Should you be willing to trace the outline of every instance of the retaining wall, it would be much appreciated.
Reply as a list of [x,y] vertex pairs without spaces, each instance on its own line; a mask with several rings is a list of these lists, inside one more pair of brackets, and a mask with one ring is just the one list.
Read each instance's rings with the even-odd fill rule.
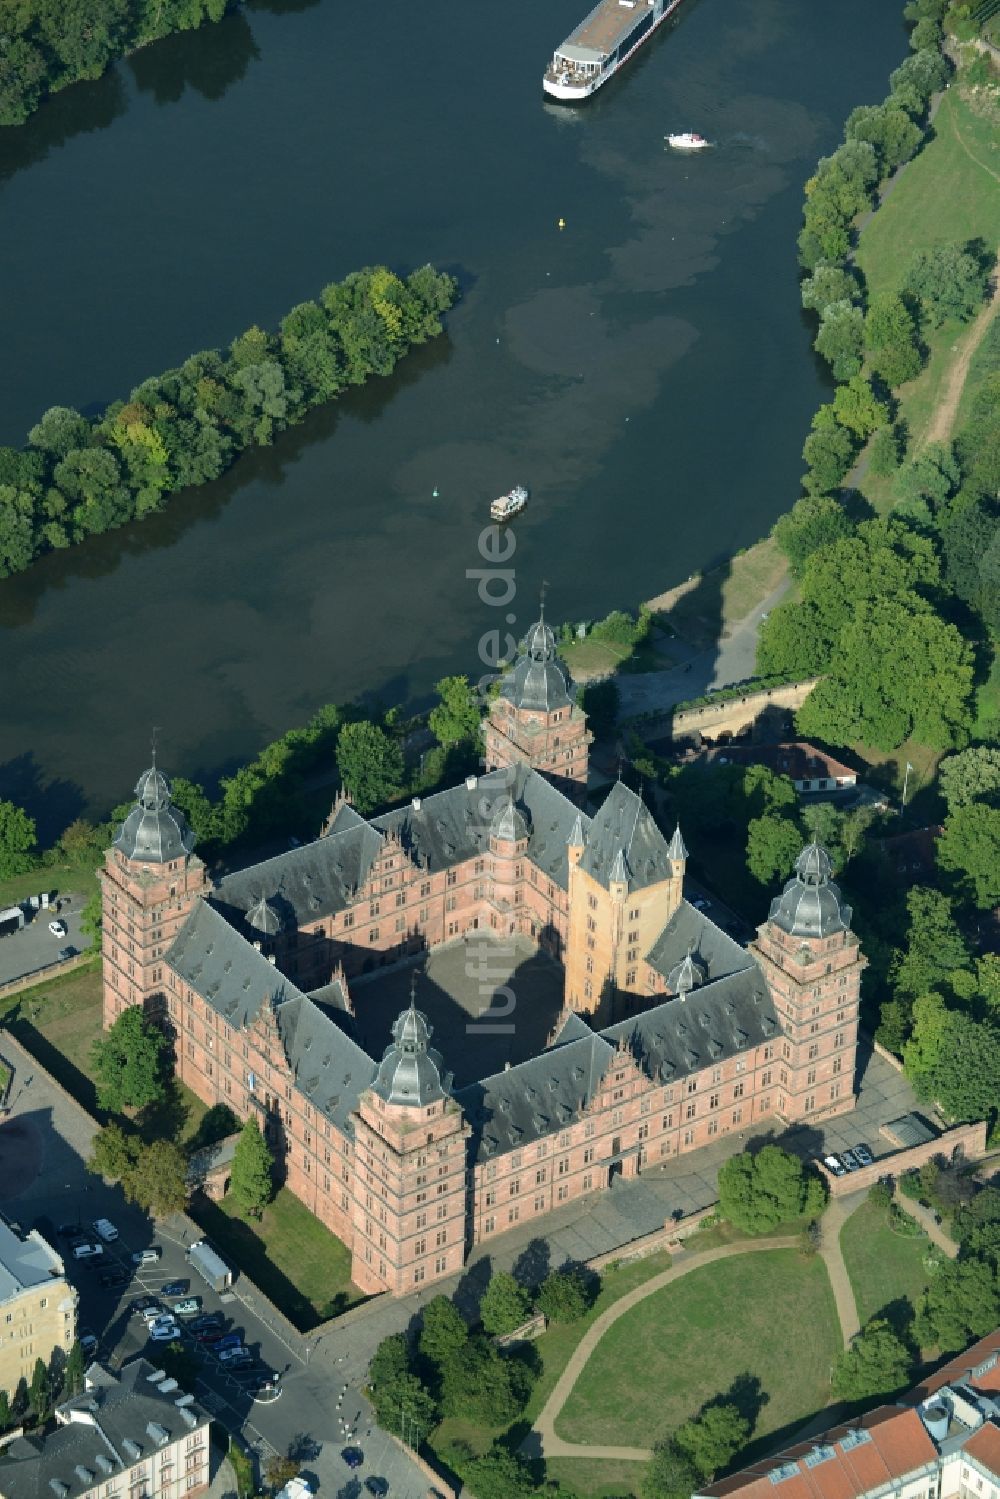
[[95,955],[92,951],[77,954],[73,957],[62,961],[57,961],[23,975],[18,978],[0,984],[0,997],[17,993],[34,986],[48,979],[57,977],[93,962]]
[[832,1197],[844,1196],[872,1186],[882,1175],[890,1174],[897,1178],[908,1170],[917,1168],[940,1155],[950,1161],[960,1156],[972,1160],[982,1155],[986,1149],[987,1126],[985,1121],[957,1126],[931,1141],[880,1158],[871,1165],[835,1178],[818,1159],[815,1163],[826,1181]]

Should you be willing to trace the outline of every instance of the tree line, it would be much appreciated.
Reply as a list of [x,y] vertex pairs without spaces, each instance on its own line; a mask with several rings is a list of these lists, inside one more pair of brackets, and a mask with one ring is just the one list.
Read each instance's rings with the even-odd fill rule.
[[4,28],[0,43],[0,125],[18,125],[25,122],[47,96],[77,81],[98,79],[114,59],[173,33],[219,21],[232,6],[234,0],[18,0],[4,7]]
[[29,433],[26,448],[0,447],[0,578],[25,569],[42,553],[70,545],[160,510],[171,493],[218,478],[243,450],[254,444],[269,444],[279,432],[302,421],[309,410],[374,374],[388,375],[406,350],[442,332],[442,315],[457,300],[457,280],[427,265],[402,279],[383,266],[368,267],[324,288],[319,298],[293,307],[273,334],[253,325],[225,349],[195,353],[179,367],[141,382],[125,401],[115,401],[99,417],[87,418],[70,407],[51,407]]

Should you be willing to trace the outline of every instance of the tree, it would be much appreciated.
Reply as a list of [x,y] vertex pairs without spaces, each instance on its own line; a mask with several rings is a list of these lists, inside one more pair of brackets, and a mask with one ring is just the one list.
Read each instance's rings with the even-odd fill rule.
[[640,1488],[642,1499],[691,1499],[692,1494],[697,1493],[702,1484],[701,1474],[691,1461],[676,1445],[671,1439],[654,1447],[653,1456],[641,1479]]
[[746,860],[747,866],[755,878],[763,885],[769,884],[775,879],[789,874],[802,847],[802,835],[796,823],[786,816],[764,815],[751,821],[748,826]]
[[0,1390],[0,1432],[5,1431],[12,1423],[12,1419],[9,1400],[6,1390]]
[[616,726],[620,704],[620,693],[618,685],[612,677],[605,680],[585,684],[578,689],[578,702],[587,716],[591,730],[598,739],[608,738],[613,734]]
[[874,476],[880,478],[890,477],[898,468],[900,456],[900,442],[895,428],[887,425],[879,427],[871,437],[868,449],[869,468]]
[[994,1329],[1000,1319],[1000,1282],[995,1268],[990,1263],[958,1259],[941,1265],[925,1290],[918,1309],[914,1332],[924,1346],[936,1346],[944,1353],[959,1351]]
[[79,1339],[75,1339],[68,1356],[63,1371],[63,1378],[61,1395],[63,1399],[68,1399],[80,1393],[83,1389],[85,1362]]
[[991,1022],[980,1022],[963,1012],[949,1012],[947,1027],[941,1041],[932,1077],[933,1096],[946,1116],[954,1122],[987,1119],[996,1112],[1000,1089],[1000,1030]]
[[274,1191],[273,1175],[274,1157],[261,1132],[255,1116],[251,1115],[243,1126],[234,1153],[230,1181],[230,1191],[242,1215],[248,1218],[260,1218]]
[[762,1233],[780,1223],[807,1215],[813,1218],[821,1211],[826,1198],[823,1185],[815,1175],[808,1173],[801,1160],[777,1146],[767,1144],[755,1156],[745,1152],[730,1158],[719,1170],[718,1180],[720,1211],[725,1218],[752,1233]]
[[423,1442],[438,1419],[437,1407],[433,1397],[417,1376],[407,1371],[402,1373],[391,1385],[382,1385],[373,1390],[371,1397],[379,1425],[402,1438],[405,1443],[416,1450]]
[[830,365],[835,380],[843,381],[859,375],[862,367],[865,321],[862,311],[850,301],[843,300],[831,304],[823,310],[819,329],[814,342],[817,351]]
[[894,293],[881,293],[873,296],[864,320],[864,344],[871,366],[889,387],[894,388],[914,378],[920,371],[923,361],[917,339],[917,332],[912,315],[900,296]]
[[831,1381],[834,1394],[841,1400],[859,1400],[892,1393],[908,1384],[913,1368],[913,1354],[885,1319],[873,1318],[853,1338],[850,1348],[839,1354],[835,1362]]
[[466,676],[451,676],[439,680],[435,687],[440,702],[431,710],[428,721],[431,730],[441,745],[449,745],[478,738],[482,716],[482,709],[479,697]]
[[126,1197],[159,1218],[183,1211],[188,1199],[187,1171],[188,1159],[183,1147],[169,1139],[160,1139],[140,1147],[132,1164],[123,1175],[123,1184]]
[[276,1453],[266,1460],[264,1467],[264,1479],[266,1487],[274,1494],[278,1493],[285,1485],[298,1475],[302,1463],[288,1455],[283,1455]]
[[581,1269],[573,1266],[549,1272],[539,1289],[537,1300],[538,1308],[549,1320],[560,1323],[568,1323],[578,1320],[586,1312],[592,1301],[594,1292],[593,1284]]
[[397,742],[376,725],[366,721],[344,725],[339,735],[336,754],[341,778],[359,812],[366,814],[382,803],[393,800],[401,794],[404,780],[404,768],[402,752]]
[[531,1299],[529,1292],[509,1273],[501,1271],[493,1274],[482,1296],[480,1304],[480,1319],[487,1332],[496,1336],[506,1335],[523,1325],[530,1315]]
[[881,599],[858,607],[853,620],[844,627],[828,671],[797,714],[797,725],[803,737],[819,737],[835,744],[865,743],[887,751],[896,748],[909,736],[934,749],[958,747],[966,740],[972,717],[972,652],[956,627],[937,616],[917,595]]
[[92,1141],[91,1154],[87,1162],[87,1169],[111,1182],[120,1181],[134,1165],[141,1143],[136,1136],[127,1134],[117,1122],[111,1121],[96,1132]]
[[814,267],[811,275],[803,279],[800,289],[802,308],[822,314],[826,308],[837,302],[853,302],[859,297],[860,289],[856,276],[844,266],[821,261]]
[[869,382],[861,374],[857,374],[838,387],[834,395],[833,408],[837,421],[862,440],[888,421],[889,414],[887,406],[876,399]]
[[921,49],[909,57],[890,76],[891,95],[904,110],[915,117],[922,117],[933,93],[945,87],[949,74],[949,63],[935,47]]
[[812,419],[810,435],[806,438],[803,449],[803,458],[810,467],[803,479],[804,486],[810,494],[827,494],[838,487],[851,466],[858,446],[854,433],[838,420],[832,403],[820,407]]
[[464,1476],[468,1481],[469,1487],[479,1499],[529,1499],[535,1492],[535,1485],[529,1466],[522,1458],[496,1441],[488,1452],[471,1460],[466,1464]]
[[857,107],[848,117],[845,128],[846,138],[869,141],[877,153],[881,173],[885,175],[910,158],[921,141],[922,131],[901,106],[890,97],[881,105]]
[[170,1048],[168,1040],[161,1029],[144,1015],[141,1006],[130,1006],[121,1013],[104,1036],[93,1042],[92,1052],[98,1100],[101,1107],[110,1111],[137,1110],[162,1100],[165,1095],[164,1071]]
[[8,878],[29,872],[36,866],[36,823],[21,808],[9,801],[0,801],[0,878]]
[[902,289],[918,301],[922,315],[935,327],[939,326],[949,317],[967,321],[982,304],[987,285],[988,271],[978,258],[956,243],[934,246],[916,251],[904,276]]
[[504,1358],[484,1334],[472,1334],[461,1349],[442,1366],[440,1388],[441,1411],[447,1415],[461,1415],[490,1426],[504,1426],[513,1420],[521,1409],[532,1382],[527,1365],[518,1360]]
[[421,1355],[433,1365],[439,1375],[445,1367],[453,1361],[465,1346],[469,1338],[469,1329],[465,1320],[452,1301],[442,1294],[431,1299],[424,1309],[418,1344]]
[[36,1360],[28,1393],[28,1399],[31,1410],[37,1421],[41,1422],[47,1414],[50,1402],[50,1395],[48,1369],[44,1360],[39,1357]]
[[778,546],[788,559],[790,572],[797,578],[801,576],[808,558],[816,551],[851,533],[852,526],[842,505],[829,495],[811,495],[800,499],[773,525],[772,534]]
[[949,813],[945,820],[942,834],[937,843],[937,861],[941,868],[958,873],[970,895],[981,909],[988,909],[1000,903],[1000,809],[983,803],[975,803],[959,807]]
[[907,947],[897,958],[889,979],[895,995],[914,999],[939,987],[955,970],[967,967],[970,954],[953,915],[951,901],[941,892],[929,887],[913,886],[907,894],[906,903],[909,920]]
[[735,1455],[746,1443],[752,1427],[734,1403],[720,1402],[706,1406],[697,1417],[690,1419],[677,1428],[673,1438],[674,1446],[690,1460],[703,1482],[710,1482],[717,1473],[729,1465]]
[[942,760],[939,766],[938,775],[941,789],[951,812],[978,801],[997,802],[1000,798],[1000,749],[987,746],[975,746]]

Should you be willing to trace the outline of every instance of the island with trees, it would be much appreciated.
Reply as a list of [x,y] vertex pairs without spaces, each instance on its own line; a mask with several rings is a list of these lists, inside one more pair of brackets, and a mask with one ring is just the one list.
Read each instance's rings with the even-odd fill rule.
[[178,368],[144,380],[126,399],[113,402],[101,415],[90,419],[67,407],[53,407],[31,428],[26,448],[0,447],[0,578],[23,570],[44,552],[69,546],[160,510],[172,493],[216,479],[252,444],[270,444],[279,432],[302,421],[310,410],[374,375],[389,375],[406,350],[442,332],[442,316],[458,298],[457,280],[427,265],[402,278],[383,266],[368,267],[326,287],[317,299],[294,306],[273,334],[254,326],[237,336],[225,351],[209,350],[192,355]]

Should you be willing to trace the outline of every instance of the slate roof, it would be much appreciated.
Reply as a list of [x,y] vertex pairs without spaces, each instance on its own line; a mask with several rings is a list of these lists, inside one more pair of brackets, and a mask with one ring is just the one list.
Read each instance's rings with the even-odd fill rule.
[[584,1038],[568,1041],[508,1069],[455,1092],[454,1097],[462,1106],[472,1130],[471,1148],[473,1159],[483,1161],[539,1139],[574,1122],[595,1094],[616,1050],[600,1034],[588,1033]]
[[145,1359],[140,1358],[124,1366],[117,1375],[95,1364],[87,1371],[85,1391],[58,1408],[84,1418],[60,1424],[44,1436],[19,1437],[9,1444],[0,1458],[0,1493],[7,1499],[69,1499],[110,1482],[119,1490],[127,1481],[128,1469],[168,1443],[186,1437],[209,1423],[208,1413],[190,1399],[173,1380],[168,1380]]
[[703,982],[710,983],[719,978],[754,968],[754,960],[748,952],[686,900],[682,900],[646,955],[646,962],[664,978],[691,952],[693,958],[705,971]]
[[0,1219],[0,1305],[18,1296],[24,1289],[46,1283],[64,1275],[64,1264],[59,1255],[49,1246],[38,1232],[33,1230],[23,1238]]
[[153,767],[141,775],[135,789],[136,802],[117,831],[113,843],[128,858],[153,863],[165,863],[191,853],[196,841],[181,810],[172,805],[169,784],[160,771]]
[[618,850],[622,851],[630,890],[634,891],[670,878],[670,850],[650,811],[635,793],[619,781],[615,783],[605,801],[589,826],[581,867],[605,888],[609,888]]
[[743,1052],[747,1052],[773,1038],[781,1029],[765,980],[754,963],[747,969],[688,992],[686,999],[672,998],[650,1010],[605,1028],[599,1033],[614,1045],[624,1040],[648,1076],[665,1084]]
[[340,1027],[232,927],[218,910],[199,900],[166,956],[167,963],[234,1028],[243,1028],[252,1023],[264,1003],[272,1003],[286,1056],[297,1082],[312,1104],[343,1130],[349,1130],[349,1116],[363,1090],[371,1083],[376,1070],[374,1061]]
[[300,926],[348,908],[382,847],[382,838],[373,826],[359,817],[342,830],[223,877],[213,893],[213,899],[233,920],[240,920],[263,896],[280,912],[290,911]]

